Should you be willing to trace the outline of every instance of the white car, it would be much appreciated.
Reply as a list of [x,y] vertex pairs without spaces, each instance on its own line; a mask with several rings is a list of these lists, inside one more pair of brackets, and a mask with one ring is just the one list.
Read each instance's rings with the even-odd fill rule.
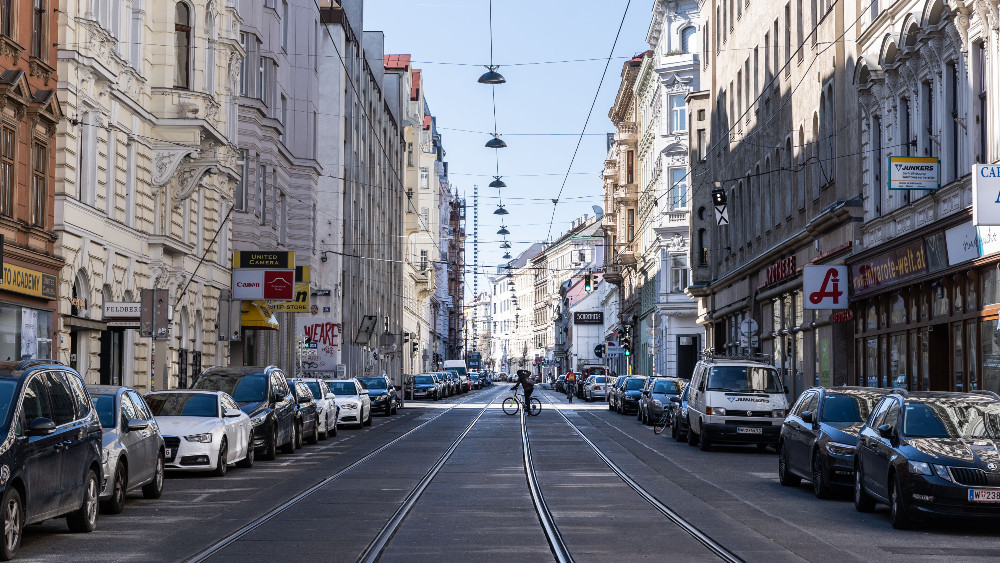
[[328,385],[323,379],[311,378],[296,378],[289,380],[290,383],[301,382],[305,384],[312,393],[317,407],[318,428],[320,440],[337,435],[338,408],[335,394],[329,391]]
[[339,410],[337,424],[355,424],[360,427],[371,425],[371,402],[368,392],[357,379],[335,380],[331,379],[325,380],[331,393],[335,395]]
[[218,476],[225,475],[229,465],[235,463],[241,467],[251,467],[254,461],[254,449],[250,446],[252,438],[252,425],[250,419],[236,404],[231,396],[220,391],[184,390],[151,392],[144,397],[152,411],[163,436],[165,447],[166,469],[181,471],[211,471]]

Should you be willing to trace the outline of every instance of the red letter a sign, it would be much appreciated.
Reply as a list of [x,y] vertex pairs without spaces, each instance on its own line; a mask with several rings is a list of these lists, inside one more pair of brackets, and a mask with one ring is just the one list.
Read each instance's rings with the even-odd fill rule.
[[803,309],[848,309],[847,287],[848,287],[847,266],[826,266],[808,265],[803,267],[803,286],[805,298],[803,302]]

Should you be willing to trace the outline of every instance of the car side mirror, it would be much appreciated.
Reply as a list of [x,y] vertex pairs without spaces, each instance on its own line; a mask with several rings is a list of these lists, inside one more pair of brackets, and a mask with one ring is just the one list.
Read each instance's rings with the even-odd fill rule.
[[643,395],[647,395],[647,396],[651,393],[647,390],[643,390],[642,393]]
[[232,408],[224,410],[224,418],[235,418],[239,417],[242,411],[238,409],[233,409]]
[[298,399],[298,403],[301,404],[308,403],[312,401],[312,397],[303,396]]
[[813,412],[809,411],[805,411],[801,413],[800,418],[805,422],[811,424],[814,422],[814,416]]
[[888,425],[884,424],[876,428],[880,436],[887,439],[892,439],[894,436],[894,432],[892,427]]
[[325,396],[325,399],[330,400],[335,400],[335,394],[331,393],[327,393]]
[[788,394],[790,393],[789,389],[787,385],[784,385],[783,388],[784,394]]
[[368,395],[370,395],[370,393],[368,389],[362,389],[361,392],[361,394]]
[[127,430],[130,431],[138,431],[145,430],[149,428],[149,423],[141,419],[133,418],[128,421]]
[[275,397],[276,401],[283,401],[287,396],[287,394],[283,393],[275,393]]
[[681,403],[681,401],[680,397],[676,396],[673,396],[669,398],[669,401],[672,403]]
[[53,420],[43,417],[34,418],[30,423],[27,433],[28,436],[43,436],[51,434],[55,431],[56,425]]

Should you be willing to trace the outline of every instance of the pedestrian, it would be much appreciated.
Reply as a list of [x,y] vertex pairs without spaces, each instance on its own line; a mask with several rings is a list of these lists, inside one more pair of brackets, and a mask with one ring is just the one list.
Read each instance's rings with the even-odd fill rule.
[[576,383],[577,378],[574,372],[571,371],[567,373],[565,381],[566,390],[567,398],[568,402],[572,403],[572,400],[575,393]]
[[514,392],[520,384],[524,391],[524,405],[526,409],[528,409],[530,399],[533,392],[534,384],[530,381],[531,371],[522,369],[517,371],[517,381],[511,389]]

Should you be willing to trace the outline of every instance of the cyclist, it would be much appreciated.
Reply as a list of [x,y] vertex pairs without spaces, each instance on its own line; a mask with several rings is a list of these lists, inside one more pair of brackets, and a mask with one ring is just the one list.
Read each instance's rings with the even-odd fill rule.
[[567,373],[566,378],[564,382],[566,390],[567,398],[568,402],[572,403],[573,396],[575,395],[576,387],[576,382],[577,378],[574,372],[571,371]]
[[517,371],[517,381],[511,389],[514,392],[520,384],[524,391],[524,404],[526,408],[530,403],[530,399],[533,392],[534,384],[530,381],[531,371],[522,369]]

